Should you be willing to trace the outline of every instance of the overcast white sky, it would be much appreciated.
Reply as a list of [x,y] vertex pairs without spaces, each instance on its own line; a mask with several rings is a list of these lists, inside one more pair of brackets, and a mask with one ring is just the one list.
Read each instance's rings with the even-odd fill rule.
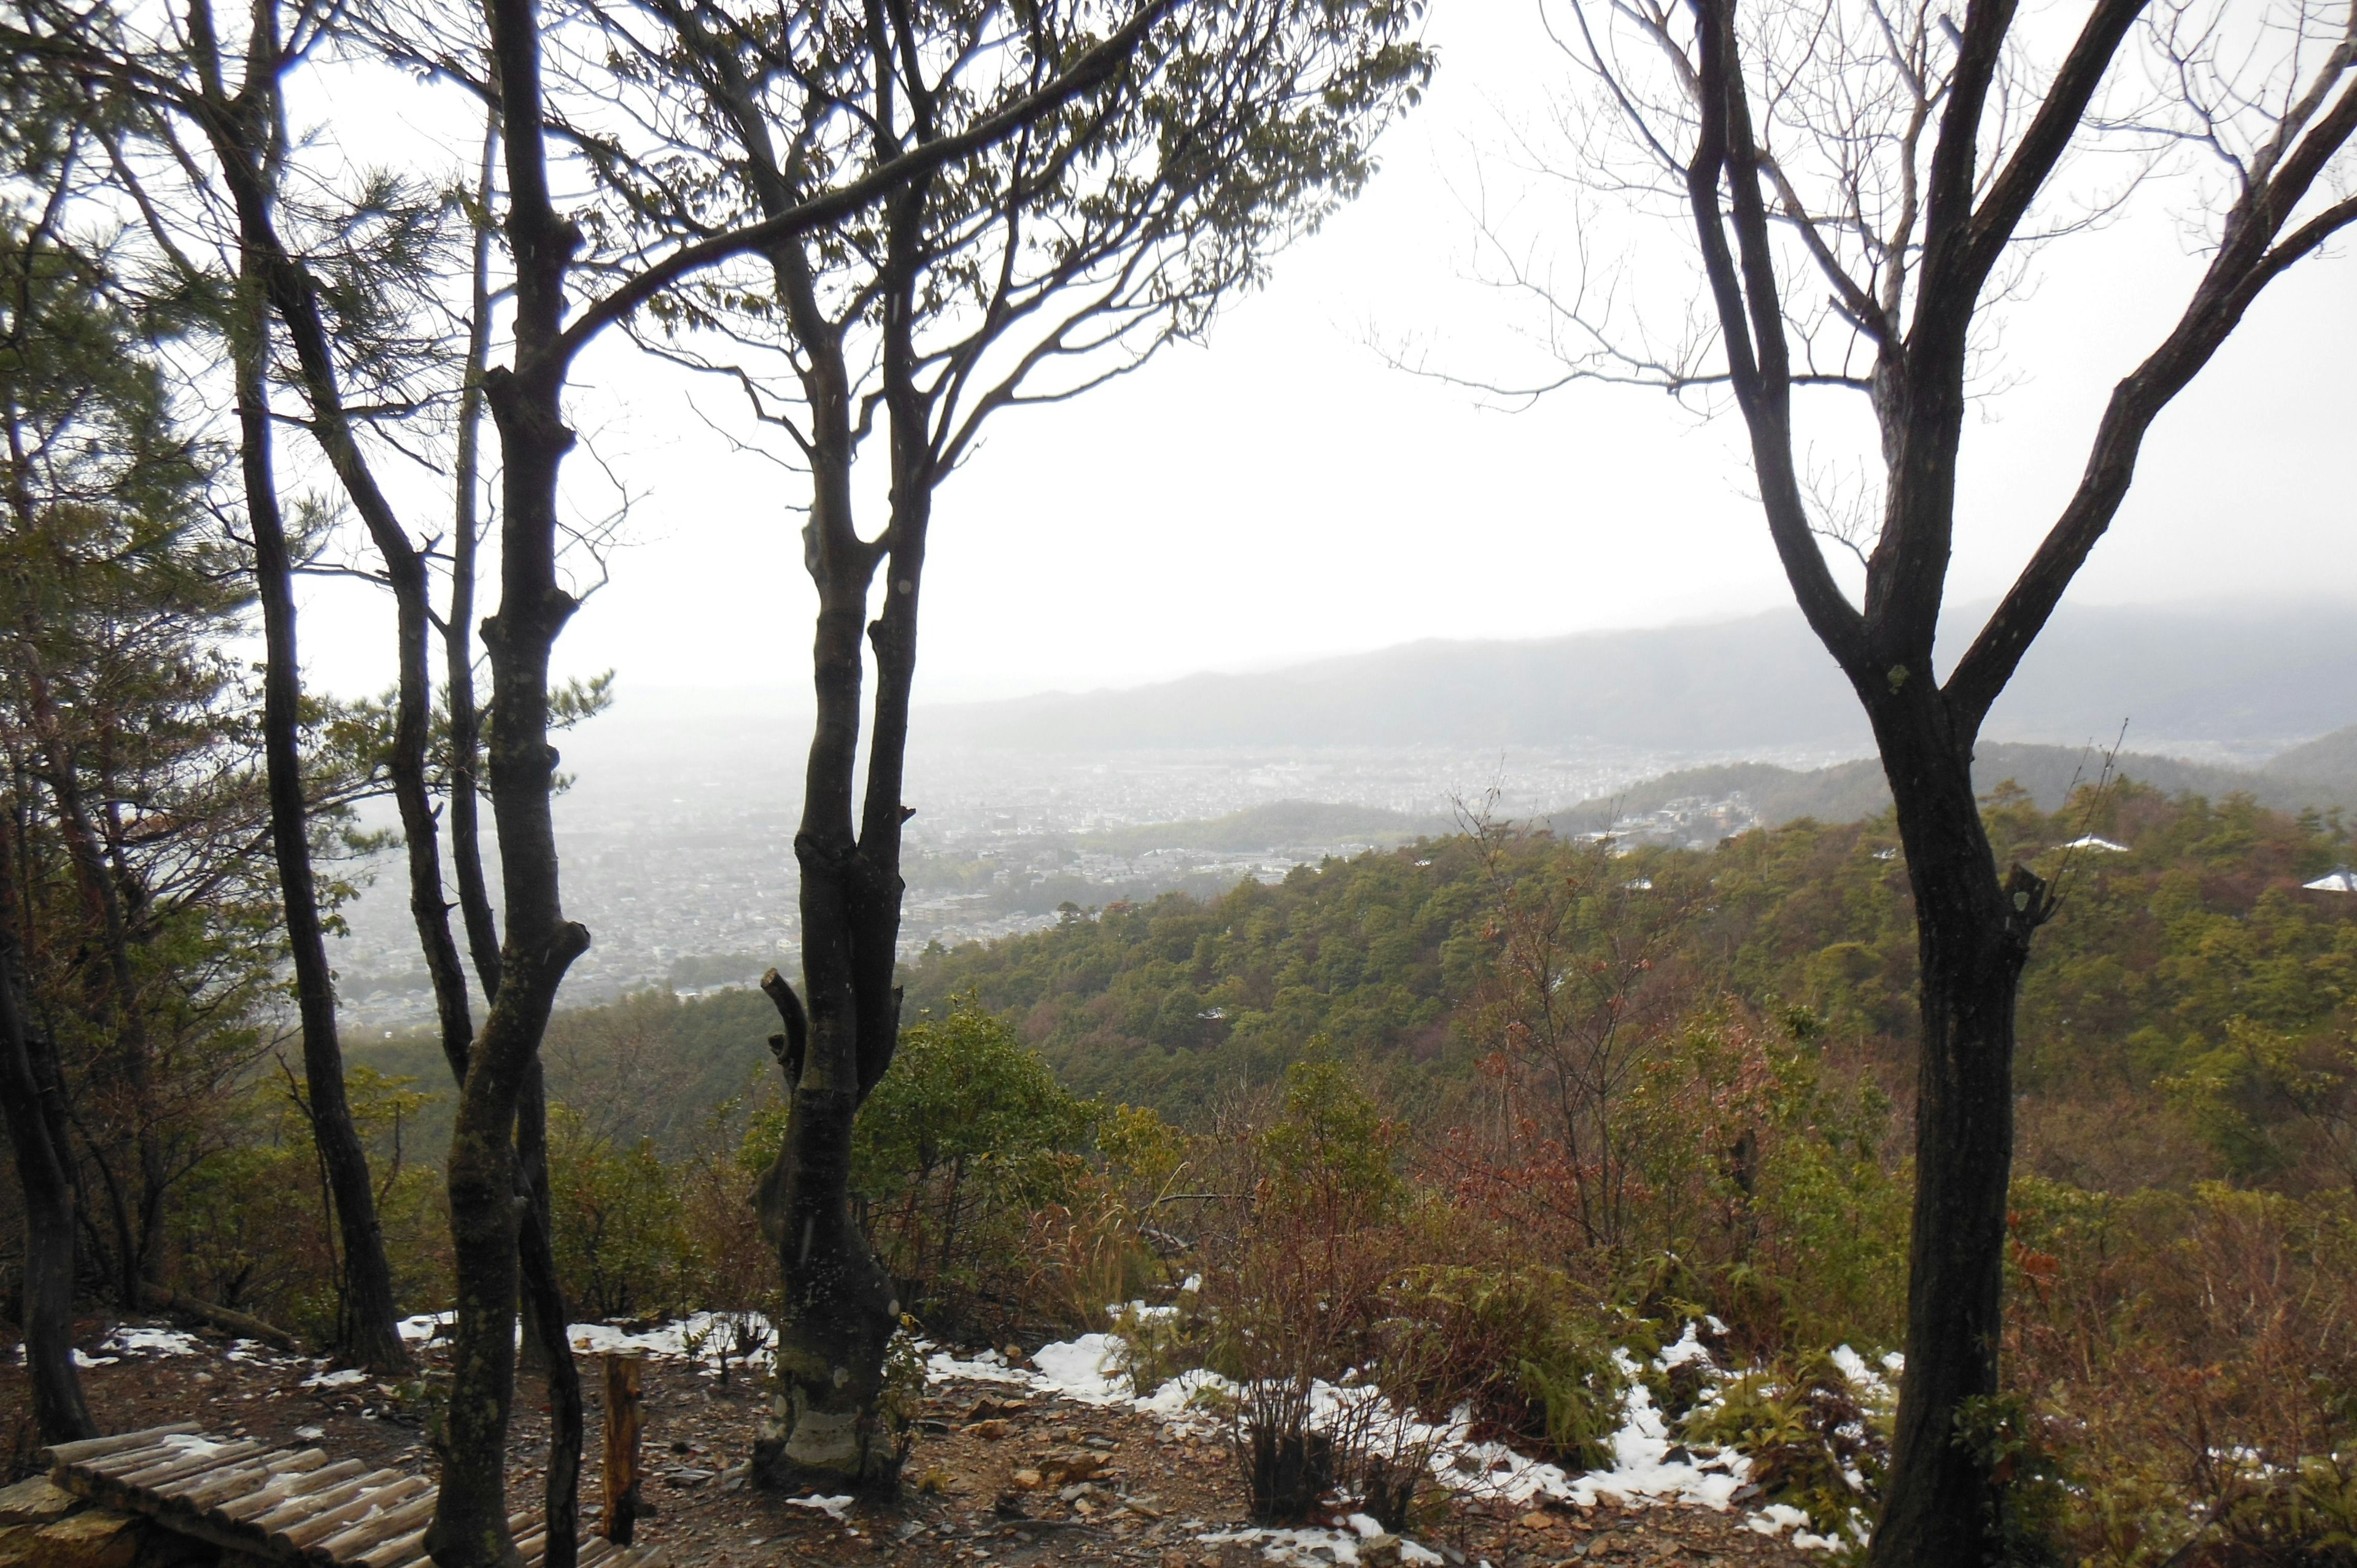
[[[1507,366],[1518,307],[1468,283],[1475,230],[1458,196],[1509,118],[1536,113],[1558,72],[1529,0],[1434,0],[1429,35],[1443,62],[1426,104],[1386,137],[1383,171],[1361,200],[1278,262],[1271,287],[1235,305],[1202,348],[1176,347],[1142,371],[1070,404],[1001,415],[981,452],[941,496],[926,586],[920,694],[936,701],[1133,683],[1205,668],[1250,667],[1429,637],[1521,638],[1747,613],[1788,602],[1742,470],[1733,421],[1703,426],[1658,394],[1604,387],[1574,388],[1520,413],[1483,411],[1469,394],[1386,370],[1365,338],[1415,335],[1468,371]],[[2352,593],[2357,583],[2357,514],[2348,469],[2357,420],[2357,266],[2329,257],[2276,285],[2206,375],[2160,421],[2128,505],[2076,590],[2091,602]],[[619,671],[623,691],[686,687],[807,689],[811,596],[800,564],[788,474],[727,449],[685,403],[688,389],[616,346],[590,364],[585,408],[627,393],[628,412],[584,418],[585,435],[641,496],[612,576],[566,633],[562,668]],[[1967,483],[1953,596],[1986,598],[2008,580],[2073,482],[2104,395],[2166,329],[2196,268],[2175,226],[2159,214],[2048,252],[2034,295],[2011,317],[2002,352],[2016,384],[1986,403],[1966,438]],[[313,679],[349,692],[390,682],[382,613],[351,589],[319,585],[305,634]],[[716,415],[731,404],[706,384],[693,395]]]

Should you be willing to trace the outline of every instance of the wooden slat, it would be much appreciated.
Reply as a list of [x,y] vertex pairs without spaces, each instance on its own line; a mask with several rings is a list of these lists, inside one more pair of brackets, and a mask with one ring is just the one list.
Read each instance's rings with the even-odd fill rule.
[[[420,1476],[382,1490],[371,1502],[379,1512],[306,1548],[307,1555],[339,1562],[378,1546],[429,1520],[438,1499],[438,1489]],[[407,1500],[392,1495],[401,1489]]]
[[132,1447],[153,1445],[164,1437],[197,1433],[199,1429],[197,1423],[181,1422],[110,1436],[53,1444],[45,1451],[51,1466],[73,1465],[112,1455]]
[[328,1511],[339,1509],[363,1493],[398,1477],[399,1472],[381,1469],[290,1497],[279,1506],[249,1521],[273,1539],[293,1526],[314,1520]]
[[363,1472],[366,1466],[357,1460],[344,1460],[302,1474],[288,1476],[257,1493],[208,1511],[208,1516],[228,1523],[242,1523],[271,1511],[289,1499],[328,1487]]
[[122,1450],[96,1459],[71,1463],[65,1469],[94,1477],[107,1477],[130,1472],[188,1452],[187,1445],[165,1438],[151,1443]]
[[189,1477],[155,1489],[175,1511],[201,1513],[207,1507],[247,1494],[271,1483],[273,1472],[264,1461],[270,1456],[265,1455],[250,1463],[233,1462],[210,1473]]
[[576,1554],[576,1568],[594,1568],[617,1550],[602,1536],[593,1536],[581,1544]]
[[393,1510],[422,1491],[432,1489],[432,1483],[422,1477],[405,1476],[365,1489],[361,1494],[343,1505],[329,1509],[282,1532],[286,1545],[298,1552],[344,1533],[373,1514]]
[[[371,1549],[352,1561],[365,1568],[393,1568],[396,1563],[405,1563],[418,1556],[422,1551],[425,1530],[421,1528]],[[427,1503],[427,1517],[430,1521],[432,1499],[425,1499]]]
[[282,1460],[274,1461],[269,1466],[274,1474],[290,1476],[316,1471],[328,1462],[326,1451],[315,1447],[297,1452]]
[[248,1440],[230,1444],[213,1452],[156,1464],[135,1471],[113,1475],[110,1478],[114,1485],[125,1487],[150,1488],[166,1482],[215,1469],[224,1463],[262,1453],[266,1445],[257,1441]]
[[[531,1523],[534,1516],[524,1512],[519,1512],[509,1516],[508,1524],[511,1540]],[[416,1555],[396,1565],[393,1568],[433,1568],[432,1559],[421,1552]]]

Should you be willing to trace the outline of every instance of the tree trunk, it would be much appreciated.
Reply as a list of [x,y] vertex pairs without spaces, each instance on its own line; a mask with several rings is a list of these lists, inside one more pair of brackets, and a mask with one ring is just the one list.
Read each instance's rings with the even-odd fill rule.
[[1891,703],[1875,714],[1878,745],[1894,796],[1915,904],[1919,934],[1921,1034],[1908,1325],[1898,1430],[1869,1561],[1891,1568],[1980,1568],[1996,1550],[2000,1493],[1986,1452],[1963,1437],[1958,1420],[1967,1402],[1997,1393],[2004,1258],[2013,1134],[2012,1072],[2017,993],[2035,929],[2049,912],[2044,884],[2019,865],[2000,884],[1971,780],[1969,747],[1948,734],[1943,698],[1929,691],[1916,700]]
[[259,308],[249,311],[235,351],[242,471],[265,635],[264,730],[273,846],[282,886],[284,915],[295,975],[309,1116],[343,1244],[341,1354],[374,1373],[405,1373],[412,1362],[402,1339],[368,1160],[347,1103],[331,976],[314,880],[299,747],[301,690],[291,557],[276,498],[264,375],[266,318]]
[[[484,997],[495,997],[500,984],[498,929],[483,871],[479,821],[481,726],[475,694],[473,639],[480,525],[478,496],[483,379],[487,370],[491,327],[490,232],[487,223],[478,229],[474,245],[468,341],[457,420],[450,604],[446,624],[446,683],[450,749],[449,809],[454,874],[468,949]],[[490,209],[496,135],[486,132],[479,180],[480,200],[486,213]]]
[[30,1028],[22,998],[14,811],[0,838],[0,1092],[24,1197],[26,1220],[22,1318],[27,1371],[37,1430],[43,1444],[82,1440],[100,1434],[82,1397],[72,1357],[71,1317],[75,1281],[75,1206],[62,1101],[62,1083],[52,1040]]
[[578,1547],[578,1486],[584,1443],[584,1402],[577,1367],[569,1340],[569,1317],[553,1251],[552,1201],[546,1149],[546,1102],[542,1066],[536,1058],[532,1062],[519,1101],[516,1135],[521,1204],[520,1276],[548,1394],[552,1430],[544,1490],[545,1541],[543,1568],[574,1568]]
[[[897,876],[891,876],[890,927],[879,931],[872,913],[885,899],[878,872],[851,836],[851,784],[857,743],[862,655],[859,641],[866,578],[855,560],[831,582],[823,575],[815,655],[818,714],[810,757],[803,822],[796,840],[809,1019],[808,1045],[789,1069],[790,1122],[778,1160],[763,1179],[758,1200],[764,1235],[779,1248],[782,1286],[776,1332],[779,1392],[754,1445],[753,1474],[764,1485],[888,1486],[896,1477],[899,1447],[880,1420],[884,1358],[899,1313],[892,1284],[851,1214],[848,1187],[854,1122],[863,1099],[862,1036],[897,1031],[898,999],[889,983],[897,922]],[[883,936],[882,987],[874,986],[873,941]],[[847,505],[847,463],[841,489],[822,484]]]
[[[894,286],[887,291],[884,368],[893,467],[890,522],[877,544],[861,542],[852,522],[848,407],[835,339],[821,333],[804,384],[812,395],[813,499],[805,555],[821,599],[813,658],[816,716],[797,843],[809,1040],[795,1077],[786,1141],[758,1197],[764,1234],[780,1251],[783,1287],[778,1333],[779,1395],[755,1445],[753,1474],[768,1485],[801,1481],[886,1489],[896,1484],[905,1437],[884,1405],[886,1355],[901,1311],[892,1282],[853,1217],[848,1187],[856,1112],[888,1070],[898,1046],[901,993],[894,983],[903,883],[899,871],[905,752],[922,567],[933,481],[927,404],[915,390],[910,335],[926,183],[920,178],[888,203]],[[878,669],[865,793],[855,839],[853,807],[862,680],[861,621],[878,563],[888,579],[883,607],[866,631]],[[816,317],[797,254],[777,258],[790,308],[798,322]]]
[[514,263],[514,363],[483,379],[503,455],[500,610],[482,626],[491,674],[494,714],[488,760],[507,913],[499,989],[468,1058],[447,1165],[458,1317],[438,1505],[426,1543],[440,1568],[511,1568],[520,1561],[506,1524],[505,1447],[513,1392],[520,1223],[530,1204],[518,1204],[517,1118],[557,988],[571,962],[588,947],[588,931],[564,917],[550,800],[556,756],[549,742],[548,683],[553,644],[576,605],[556,579],[557,478],[574,435],[563,421],[565,277],[580,236],[555,212],[547,186],[536,14],[533,0],[490,0],[485,8],[500,78],[510,198],[509,231]]
[[135,1314],[141,1309],[141,1289],[150,1261],[152,1233],[145,1219],[144,1199],[162,1187],[161,1156],[152,1132],[155,1119],[146,1026],[131,957],[131,936],[120,888],[109,872],[100,837],[88,812],[75,749],[63,736],[59,717],[38,680],[33,684],[33,713],[41,731],[57,819],[87,912],[96,928],[105,961],[104,1025],[113,1031],[118,1108],[112,1112],[131,1122],[129,1137],[111,1139],[118,1152],[128,1150],[140,1177],[139,1203],[124,1188],[124,1175],[106,1165],[105,1152],[91,1144],[109,1190],[110,1214],[118,1240],[113,1278],[120,1305]]

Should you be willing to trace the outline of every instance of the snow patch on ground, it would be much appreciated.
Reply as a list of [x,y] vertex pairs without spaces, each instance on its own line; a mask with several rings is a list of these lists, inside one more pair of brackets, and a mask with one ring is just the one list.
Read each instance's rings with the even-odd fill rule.
[[[1517,1506],[1552,1500],[1587,1509],[1607,1497],[1627,1506],[1695,1506],[1727,1512],[1750,1479],[1751,1460],[1735,1451],[1695,1452],[1677,1443],[1640,1375],[1645,1369],[1624,1349],[1615,1353],[1629,1384],[1620,1426],[1610,1438],[1611,1464],[1577,1474],[1499,1444],[1469,1442],[1463,1419],[1436,1428],[1403,1413],[1386,1413],[1414,1446],[1431,1442],[1436,1477],[1454,1490]],[[1126,1348],[1115,1334],[1093,1333],[1040,1348],[1030,1356],[1031,1372],[1011,1366],[996,1351],[968,1360],[937,1349],[928,1359],[928,1382],[959,1380],[1019,1385],[1037,1394],[1099,1406],[1121,1404],[1164,1422],[1184,1422],[1201,1409],[1205,1392],[1235,1392],[1232,1382],[1209,1370],[1190,1370],[1140,1397],[1121,1365]],[[1271,1561],[1301,1564],[1356,1563],[1355,1546],[1331,1530],[1239,1530],[1205,1536],[1206,1541],[1253,1541]],[[1807,1530],[1808,1516],[1790,1505],[1771,1504],[1745,1514],[1747,1527],[1804,1549],[1829,1550],[1842,1543]],[[1887,1356],[1878,1369],[1848,1346],[1833,1352],[1835,1362],[1868,1402],[1888,1396],[1900,1359]],[[1382,1396],[1373,1389],[1340,1389],[1320,1382],[1312,1390],[1313,1423],[1326,1425],[1348,1402]],[[1663,1370],[1694,1362],[1716,1366],[1695,1325],[1689,1324],[1681,1338],[1652,1359]]]
[[105,1352],[170,1357],[205,1354],[209,1348],[192,1334],[176,1329],[125,1325],[116,1327],[100,1343],[99,1349]]
[[[732,1368],[746,1365],[746,1359],[737,1354],[740,1325],[746,1337],[757,1337],[762,1347],[750,1359],[757,1369],[769,1367],[771,1325],[763,1315],[700,1312],[640,1329],[608,1323],[585,1322],[568,1325],[568,1337],[576,1352],[587,1354],[628,1353],[700,1362],[704,1376],[718,1376],[720,1353],[726,1349]],[[427,1342],[456,1326],[455,1312],[417,1315],[402,1320],[398,1326],[404,1339],[413,1343]]]
[[771,1324],[761,1314],[698,1312],[640,1330],[600,1323],[578,1323],[568,1326],[568,1336],[576,1351],[587,1353],[630,1353],[700,1362],[704,1375],[717,1377],[723,1350],[733,1366],[746,1366],[748,1359],[737,1352],[740,1336],[759,1345],[749,1359],[753,1366],[763,1369],[770,1365]]
[[826,1496],[814,1494],[809,1497],[785,1499],[788,1506],[802,1508],[823,1513],[837,1524],[848,1526],[847,1515],[854,1499],[850,1495]]
[[456,1324],[455,1311],[414,1316],[401,1320],[396,1326],[404,1341],[417,1343],[428,1341],[435,1337],[439,1329]]

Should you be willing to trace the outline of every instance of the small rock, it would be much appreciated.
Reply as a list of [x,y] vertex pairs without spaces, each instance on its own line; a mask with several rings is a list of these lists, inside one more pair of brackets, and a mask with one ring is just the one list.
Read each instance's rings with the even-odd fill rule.
[[91,1509],[56,1520],[32,1531],[29,1541],[9,1543],[20,1549],[25,1568],[129,1568],[138,1556],[144,1532],[137,1518],[101,1509]]
[[1028,1467],[1016,1469],[1010,1477],[1010,1482],[1017,1488],[1022,1490],[1037,1490],[1045,1484],[1045,1477],[1040,1470]]
[[1367,1568],[1397,1568],[1402,1557],[1400,1538],[1396,1534],[1381,1533],[1361,1539],[1357,1545],[1358,1562]]
[[1005,1438],[1010,1431],[1009,1423],[1004,1419],[993,1418],[972,1423],[963,1428],[965,1434],[987,1440],[996,1440]]
[[1020,1400],[999,1401],[985,1397],[978,1400],[967,1413],[966,1419],[971,1422],[980,1422],[1009,1416],[1028,1411],[1030,1407],[1028,1402]]
[[1543,1531],[1555,1530],[1558,1522],[1554,1516],[1542,1510],[1534,1510],[1522,1516],[1519,1521],[1523,1528],[1534,1530]]
[[73,1511],[81,1503],[81,1499],[57,1487],[47,1478],[38,1477],[0,1490],[0,1525],[44,1524]]

